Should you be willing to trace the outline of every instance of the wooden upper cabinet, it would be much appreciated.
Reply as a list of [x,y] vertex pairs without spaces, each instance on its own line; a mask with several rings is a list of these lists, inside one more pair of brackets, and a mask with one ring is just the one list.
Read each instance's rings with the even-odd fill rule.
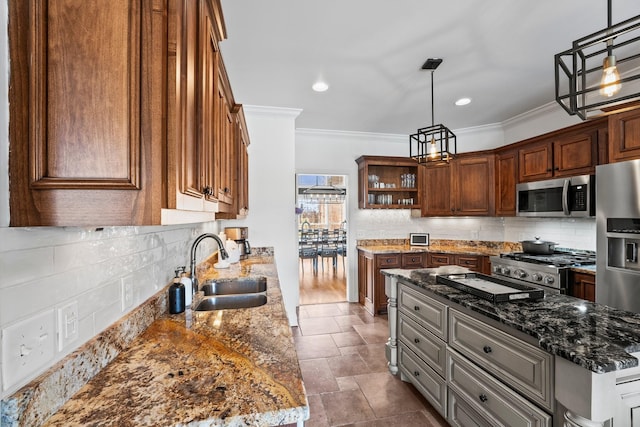
[[495,199],[495,214],[498,216],[515,216],[516,212],[516,186],[518,174],[518,151],[513,149],[499,151],[496,155],[495,166],[495,186],[496,190]]
[[480,154],[467,157],[461,157],[453,160],[454,171],[453,175],[455,202],[455,215],[463,215],[488,216],[494,213],[495,196],[494,177],[494,154]]
[[602,158],[603,148],[601,138],[606,137],[606,119],[598,119],[531,139],[520,145],[518,166],[519,170],[519,182],[524,182],[540,180],[556,177],[561,177],[595,173],[595,166],[607,160]]
[[[233,203],[234,168],[232,94],[218,48],[226,33],[219,0],[112,0],[91,8],[85,0],[9,1],[10,83],[10,226],[76,226],[143,225],[214,220],[221,197],[225,206]],[[219,103],[223,92],[225,104]]]
[[608,119],[609,141],[609,162],[615,162],[640,158],[640,108],[611,115]]
[[452,169],[450,163],[439,162],[437,163],[429,163],[424,166],[422,185],[422,207],[421,212],[422,216],[445,216],[454,215],[455,211],[452,207],[453,196],[452,194],[451,177]]
[[494,155],[473,153],[458,156],[448,164],[443,162],[429,163],[425,166],[423,183],[422,210],[422,216],[449,216],[453,215],[468,216],[484,216],[493,214],[495,201],[494,174]]
[[10,210],[12,226],[99,225],[121,225],[159,223],[162,205],[163,169],[162,161],[166,87],[163,80],[167,47],[165,9],[147,0],[115,0],[101,3],[100,7],[88,7],[84,0],[9,1],[10,79]]
[[420,207],[419,191],[421,176],[423,169],[414,159],[405,157],[379,156],[362,156],[355,160],[358,165],[358,205],[360,209],[408,209]]
[[232,113],[233,103],[233,96],[231,92],[228,78],[221,55],[218,59],[218,71],[217,76],[215,121],[217,125],[217,132],[215,138],[215,151],[218,160],[215,162],[216,168],[216,194],[219,204],[219,210],[222,212],[229,212],[233,210],[235,193],[233,176],[236,171],[234,164],[234,157],[235,151],[233,146],[234,140],[233,136],[234,126]]

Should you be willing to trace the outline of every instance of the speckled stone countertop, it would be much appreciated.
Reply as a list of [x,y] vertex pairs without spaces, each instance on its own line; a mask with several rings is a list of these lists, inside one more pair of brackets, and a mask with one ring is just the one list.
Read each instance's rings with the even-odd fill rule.
[[45,422],[45,426],[84,426],[88,425],[139,426],[197,425],[202,426],[266,426],[286,424],[308,419],[309,409],[292,335],[284,307],[273,256],[256,256],[223,270],[208,269],[199,275],[201,284],[205,279],[262,276],[267,277],[267,304],[255,308],[201,312],[188,310],[180,314],[171,315],[164,311],[136,338],[92,378]]
[[638,366],[638,359],[629,353],[640,352],[640,314],[628,312],[564,295],[546,295],[544,299],[532,301],[493,303],[449,286],[436,283],[436,274],[448,274],[454,270],[434,269],[413,270],[391,269],[383,270],[384,274],[404,279],[426,290],[503,324],[523,332],[537,339],[540,347],[549,353],[559,356],[596,373],[604,373]]
[[489,256],[493,256],[508,252],[517,252],[522,250],[520,243],[485,241],[452,240],[442,239],[432,239],[429,246],[411,246],[407,239],[381,239],[379,240],[371,239],[369,240],[362,240],[357,242],[357,249],[374,254],[417,252],[448,253],[455,254],[467,254]]

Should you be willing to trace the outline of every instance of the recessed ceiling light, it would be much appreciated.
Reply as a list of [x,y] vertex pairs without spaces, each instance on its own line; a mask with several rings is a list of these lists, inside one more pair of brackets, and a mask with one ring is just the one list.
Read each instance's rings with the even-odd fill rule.
[[455,104],[455,105],[460,106],[466,105],[470,103],[471,103],[471,99],[466,97],[465,98],[461,98],[456,101]]
[[322,81],[317,81],[317,82],[313,84],[312,89],[317,92],[323,92],[327,90],[328,90],[329,86],[326,82]]

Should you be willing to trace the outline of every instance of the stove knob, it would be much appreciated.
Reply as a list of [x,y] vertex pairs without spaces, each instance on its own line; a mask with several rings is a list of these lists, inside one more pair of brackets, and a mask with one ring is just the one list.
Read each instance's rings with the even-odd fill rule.
[[546,276],[544,280],[545,284],[553,284],[555,280],[554,279],[554,278],[550,276]]
[[534,273],[532,276],[532,279],[536,281],[541,281],[542,279],[542,275],[538,273]]
[[517,270],[515,270],[514,275],[519,278],[523,279],[523,278],[527,277],[527,273],[523,270],[519,269]]
[[502,268],[499,266],[494,266],[493,268],[493,272],[496,273],[500,273],[502,272]]
[[502,270],[502,274],[504,275],[508,275],[506,276],[510,275],[511,271],[508,267],[503,267]]

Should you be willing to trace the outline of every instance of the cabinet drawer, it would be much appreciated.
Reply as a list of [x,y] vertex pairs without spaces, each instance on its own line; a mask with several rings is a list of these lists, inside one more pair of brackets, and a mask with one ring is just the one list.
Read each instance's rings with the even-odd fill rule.
[[390,254],[388,255],[375,255],[376,261],[376,268],[401,268],[401,254]]
[[477,271],[482,269],[482,256],[466,255],[457,255],[457,265],[458,265]]
[[446,343],[403,314],[399,315],[398,332],[398,337],[405,345],[415,353],[443,378],[446,376]]
[[399,368],[402,380],[413,384],[416,388],[442,416],[446,418],[446,410],[447,386],[446,381],[430,368],[413,352],[400,343],[399,348]]
[[483,419],[466,401],[458,396],[450,387],[448,390],[448,415],[447,422],[453,427],[494,427],[492,423]]
[[491,421],[492,425],[512,427],[540,427],[551,426],[551,416],[514,392],[475,365],[464,357],[450,349],[447,354],[449,386],[454,392],[472,408],[476,410],[482,417]]
[[403,253],[402,256],[402,268],[422,268],[424,265],[424,254],[420,253]]
[[399,286],[398,301],[398,305],[401,312],[406,314],[411,317],[422,326],[439,338],[446,342],[447,338],[447,306],[405,285]]
[[454,265],[454,255],[448,254],[436,254],[430,253],[429,256],[429,264],[428,262],[429,267],[435,267],[447,265]]
[[536,347],[453,309],[449,311],[449,345],[488,371],[501,378],[508,384],[548,410],[552,411],[552,380],[553,376],[552,367],[552,356]]

